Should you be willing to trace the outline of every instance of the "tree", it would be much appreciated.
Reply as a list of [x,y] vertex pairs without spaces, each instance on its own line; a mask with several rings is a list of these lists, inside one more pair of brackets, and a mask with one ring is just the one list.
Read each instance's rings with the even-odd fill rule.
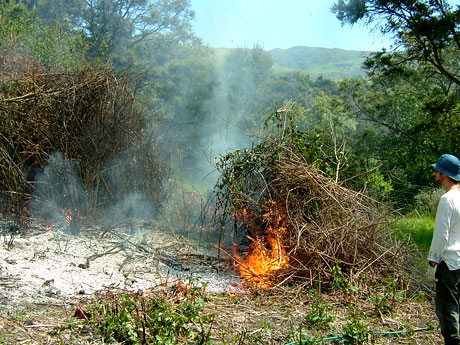
[[[92,57],[111,57],[120,46],[133,46],[147,40],[156,40],[161,35],[169,40],[182,43],[191,43],[197,38],[193,35],[190,22],[194,17],[194,13],[190,8],[189,0],[59,0],[55,1],[45,0],[22,0],[29,8],[35,10],[36,15],[48,23],[57,20],[65,22],[71,29],[83,33],[92,45]],[[123,49],[120,53],[124,53]]]
[[10,42],[18,39],[22,35],[26,33],[33,24],[32,18],[28,15],[27,10],[22,4],[18,4],[14,1],[5,1],[0,3],[0,28],[3,28],[0,31],[0,45],[3,46],[6,42]]
[[376,68],[381,70],[396,69],[400,72],[406,67],[413,67],[414,63],[427,70],[427,74],[435,72],[460,87],[460,73],[458,67],[458,60],[460,56],[460,4],[455,8],[445,0],[338,0],[331,9],[343,23],[352,25],[359,22],[363,22],[369,25],[373,24],[382,34],[391,36],[394,40],[398,49],[391,53],[384,51],[374,54],[367,62],[368,68]]
[[0,63],[3,75],[20,73],[37,64],[43,66],[48,66],[54,70],[62,70],[70,68],[83,68],[85,61],[86,47],[80,36],[71,33],[64,27],[58,24],[46,26],[42,24],[41,20],[34,17],[24,4],[11,0],[10,1],[0,2]]
[[238,48],[231,51],[227,54],[224,61],[220,67],[219,76],[220,85],[219,89],[220,93],[219,97],[219,107],[225,109],[228,113],[226,117],[243,118],[255,112],[256,108],[261,102],[263,89],[271,75],[271,70],[273,62],[269,54],[257,46],[251,49],[245,48]]
[[458,62],[460,57],[460,5],[454,6],[443,0],[338,0],[332,9],[343,23],[352,25],[359,22],[363,22],[368,25],[374,25],[374,29],[394,39],[395,49],[390,51],[384,50],[370,55],[365,63],[370,79],[357,83],[343,83],[343,97],[348,97],[349,110],[362,124],[371,128],[375,139],[371,157],[382,164],[382,169],[393,185],[395,201],[402,201],[405,205],[422,188],[432,183],[429,163],[433,162],[440,154],[448,152],[459,155],[458,123],[460,123],[460,71]]
[[348,80],[341,83],[341,98],[344,104],[348,104],[348,113],[358,120],[358,130],[354,137],[359,145],[353,148],[355,159],[360,161],[365,169],[373,168],[368,162],[381,166],[380,170],[393,187],[391,199],[402,207],[406,207],[421,189],[433,183],[430,163],[434,162],[442,153],[450,152],[458,155],[459,140],[458,134],[460,119],[458,100],[448,89],[444,89],[441,77],[427,79],[422,71],[414,70],[410,77],[402,75],[391,77],[385,74],[376,74],[365,80]]
[[70,28],[77,28],[81,24],[79,21],[80,15],[84,8],[84,1],[80,0],[18,0],[21,4],[26,5],[28,9],[34,13],[35,18],[46,24],[49,24],[59,22],[61,25],[65,23]]

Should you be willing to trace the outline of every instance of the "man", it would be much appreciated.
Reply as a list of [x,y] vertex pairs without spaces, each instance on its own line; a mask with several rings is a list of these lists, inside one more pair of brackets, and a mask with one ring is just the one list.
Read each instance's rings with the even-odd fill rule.
[[460,160],[455,156],[449,154],[445,154],[440,157],[436,163],[431,165],[436,169],[434,175],[437,183],[443,187],[446,192],[440,199],[438,206],[433,237],[428,257],[429,264],[433,267],[437,265],[435,276],[437,280],[435,305],[436,313],[439,319],[441,331],[446,345],[460,345],[459,324],[460,280],[460,183]]

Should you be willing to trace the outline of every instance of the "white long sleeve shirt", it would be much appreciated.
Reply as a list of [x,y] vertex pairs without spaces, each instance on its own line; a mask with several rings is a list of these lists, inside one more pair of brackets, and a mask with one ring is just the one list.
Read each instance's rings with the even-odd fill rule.
[[437,263],[444,261],[450,270],[460,269],[460,191],[456,190],[450,190],[441,197],[438,205],[433,236],[428,258],[429,261],[433,261]]

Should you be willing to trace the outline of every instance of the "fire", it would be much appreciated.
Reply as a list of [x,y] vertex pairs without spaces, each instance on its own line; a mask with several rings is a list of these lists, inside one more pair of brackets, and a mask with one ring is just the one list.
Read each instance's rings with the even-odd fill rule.
[[72,216],[71,211],[68,211],[68,210],[64,208],[62,211],[64,216],[65,216],[65,221],[67,225],[71,225],[70,224],[72,220]]
[[[272,201],[268,201],[263,207],[266,211],[262,216],[267,226],[265,230],[265,235],[259,235],[255,238],[247,237],[251,240],[246,257],[242,259],[238,254],[235,247],[233,254],[237,264],[237,271],[246,281],[259,288],[266,288],[273,285],[272,279],[275,272],[288,266],[288,257],[286,251],[286,247],[282,241],[287,232],[286,219],[286,215],[282,207],[276,204]],[[244,222],[249,226],[255,225],[254,216],[248,209],[244,208],[241,213]]]
[[265,241],[261,239],[253,240],[249,247],[248,255],[242,260],[237,253],[233,254],[238,258],[237,263],[237,271],[246,281],[259,288],[266,288],[272,286],[272,274],[278,270],[286,266],[288,262],[285,249],[277,238],[271,236],[266,238],[267,245],[265,245]]
[[38,228],[39,230],[48,232],[52,231],[52,228],[50,224],[46,224],[46,225],[39,226]]

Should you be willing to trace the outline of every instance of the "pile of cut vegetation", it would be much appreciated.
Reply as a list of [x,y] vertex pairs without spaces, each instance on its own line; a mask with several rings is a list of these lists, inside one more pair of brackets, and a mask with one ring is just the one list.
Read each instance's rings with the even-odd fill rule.
[[[86,66],[80,70],[61,72],[38,66],[28,65],[21,67],[22,74],[6,73],[0,75],[0,158],[5,164],[0,165],[0,190],[4,198],[15,210],[21,210],[33,194],[48,203],[54,203],[57,208],[79,209],[79,213],[87,213],[97,206],[105,206],[119,198],[119,190],[135,192],[159,201],[162,192],[161,181],[164,172],[159,160],[156,137],[145,125],[146,113],[135,101],[133,84],[124,76],[103,67]],[[69,185],[68,176],[74,176],[80,190],[68,200],[61,200],[55,204],[54,195],[70,195],[61,189]],[[57,160],[63,164],[53,167],[52,172],[46,176],[50,169],[45,168]],[[38,181],[39,174],[43,179]]]
[[216,188],[217,210],[214,215],[221,227],[222,238],[231,233],[234,242],[239,238],[239,245],[231,252],[222,240],[221,247],[235,262],[239,273],[253,286],[262,287],[287,284],[293,282],[326,289],[339,287],[354,289],[360,285],[378,281],[384,277],[398,280],[406,275],[411,245],[395,238],[388,226],[388,207],[366,195],[365,191],[354,191],[333,180],[316,167],[316,162],[310,160],[308,138],[297,131],[293,123],[292,114],[287,111],[278,111],[275,118],[275,125],[267,136],[251,148],[232,152],[222,158],[218,167],[222,175]]

